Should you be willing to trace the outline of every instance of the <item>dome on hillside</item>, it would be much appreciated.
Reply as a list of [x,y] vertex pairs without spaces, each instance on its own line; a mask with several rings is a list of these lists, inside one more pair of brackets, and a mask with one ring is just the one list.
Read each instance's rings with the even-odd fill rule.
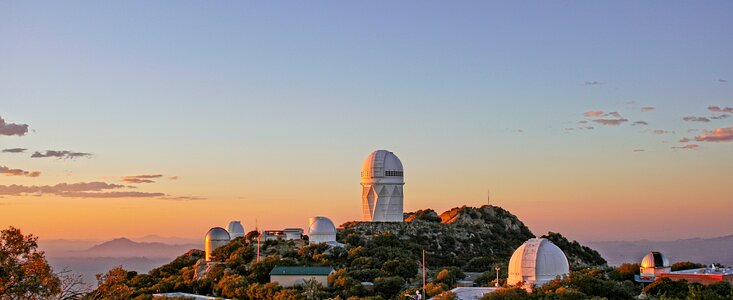
[[644,268],[667,267],[670,266],[669,262],[663,254],[659,252],[650,252],[644,256],[639,267]]
[[244,228],[241,223],[240,221],[231,221],[228,225],[228,226],[227,230],[229,234],[231,239],[234,239],[238,237],[242,237],[245,235]]
[[515,285],[522,282],[529,286],[534,285],[540,286],[554,279],[558,276],[566,276],[569,272],[569,264],[565,255],[561,249],[545,238],[533,238],[528,240],[515,250],[510,260],[508,269],[509,275],[506,283],[510,285]]
[[206,235],[205,240],[205,257],[206,261],[211,261],[212,258],[212,254],[214,250],[229,243],[230,239],[229,233],[224,229],[220,227],[214,227],[209,230]]
[[366,178],[399,177],[403,177],[404,172],[402,164],[399,158],[392,152],[385,150],[377,150],[368,155],[364,161],[362,167],[361,177]]
[[311,244],[331,242],[336,242],[336,228],[333,222],[329,218],[320,216],[319,216],[309,218],[309,229],[308,231],[309,241]]

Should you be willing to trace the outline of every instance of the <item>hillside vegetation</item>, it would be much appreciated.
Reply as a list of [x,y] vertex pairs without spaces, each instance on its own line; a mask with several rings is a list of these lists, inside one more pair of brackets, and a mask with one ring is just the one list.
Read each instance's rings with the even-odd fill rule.
[[[214,256],[223,263],[206,268],[202,261],[203,253],[199,250],[192,250],[168,264],[152,270],[147,274],[139,274],[117,268],[100,277],[100,286],[89,298],[115,298],[114,293],[122,292],[122,298],[148,299],[156,292],[182,292],[242,299],[318,299],[360,297],[373,297],[377,299],[390,299],[406,293],[413,294],[422,281],[420,273],[422,250],[426,251],[429,281],[429,294],[436,295],[451,288],[467,271],[494,274],[494,266],[502,266],[503,271],[514,250],[526,240],[535,236],[518,218],[502,208],[491,206],[484,206],[479,208],[465,207],[455,208],[440,214],[428,209],[406,214],[404,223],[383,223],[349,222],[339,231],[337,239],[345,244],[344,248],[325,245],[308,245],[300,241],[268,241],[262,243],[260,262],[255,259],[255,245],[246,238],[239,238],[216,250]],[[269,281],[269,272],[273,267],[289,265],[331,266],[338,271],[329,277],[330,288],[313,284],[287,290]],[[605,265],[605,260],[591,249],[569,241],[556,232],[546,236],[565,251],[573,268]],[[373,290],[364,287],[361,282],[373,282]],[[479,283],[487,284],[488,275]],[[252,238],[257,232],[250,232],[247,237]]]

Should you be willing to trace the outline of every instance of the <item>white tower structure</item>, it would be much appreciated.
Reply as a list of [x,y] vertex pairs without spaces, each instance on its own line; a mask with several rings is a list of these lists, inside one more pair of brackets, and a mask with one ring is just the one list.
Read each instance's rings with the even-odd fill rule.
[[227,230],[232,240],[241,237],[245,236],[244,228],[241,223],[240,221],[231,221],[228,225]]
[[214,227],[209,230],[206,235],[205,240],[205,259],[208,263],[211,261],[214,250],[229,243],[230,239],[229,233],[224,229],[220,227]]
[[404,172],[402,164],[398,157],[392,152],[385,150],[378,150],[371,153],[364,161],[361,173],[363,220],[370,222],[403,222],[403,196]]
[[320,216],[319,216],[309,218],[309,230],[308,228],[309,243],[313,244],[335,242],[336,240],[336,228],[333,222],[329,218]]
[[554,279],[558,276],[566,276],[569,272],[569,264],[565,255],[561,249],[545,238],[533,238],[528,240],[515,250],[509,261],[507,285],[516,285],[519,283],[524,282],[527,287],[534,285],[540,286]]

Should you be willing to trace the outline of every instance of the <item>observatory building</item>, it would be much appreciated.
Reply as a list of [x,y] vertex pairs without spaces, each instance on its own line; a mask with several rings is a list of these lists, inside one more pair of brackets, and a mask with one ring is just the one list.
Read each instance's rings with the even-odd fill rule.
[[569,272],[569,264],[565,255],[561,249],[545,238],[533,238],[528,240],[515,250],[509,261],[507,285],[515,285],[524,282],[526,287],[530,287],[533,285],[540,286],[554,279],[558,276],[566,276]]
[[403,196],[404,172],[402,164],[398,157],[392,152],[385,150],[378,150],[373,152],[364,160],[361,173],[362,198],[363,220],[370,222],[403,222]]
[[230,239],[229,233],[224,229],[220,227],[214,227],[209,230],[206,235],[205,240],[205,261],[210,262],[212,258],[212,254],[214,250],[229,243]]
[[241,223],[240,221],[231,221],[228,225],[227,230],[232,240],[241,237],[245,236],[244,228]]
[[309,227],[308,232],[309,240],[309,244],[330,243],[336,242],[336,228],[333,222],[329,218],[320,216],[319,216],[309,218]]
[[654,281],[655,278],[660,276],[663,273],[669,273],[671,270],[670,264],[668,260],[662,253],[658,252],[650,252],[643,257],[640,266],[640,278],[639,282],[649,282]]

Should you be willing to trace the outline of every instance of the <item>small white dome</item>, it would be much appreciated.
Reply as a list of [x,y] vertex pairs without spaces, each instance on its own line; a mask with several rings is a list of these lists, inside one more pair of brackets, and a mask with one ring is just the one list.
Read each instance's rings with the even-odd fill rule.
[[245,235],[244,228],[241,223],[240,221],[231,221],[228,225],[228,226],[227,230],[229,234],[231,239],[234,239],[238,237],[242,237]]
[[662,268],[669,267],[670,265],[668,260],[662,253],[658,252],[650,252],[645,255],[641,262],[640,268]]
[[400,178],[404,177],[404,170],[401,161],[394,153],[386,150],[376,150],[366,157],[363,163],[361,177],[365,179],[368,178],[376,178],[391,177]]
[[309,243],[314,244],[318,243],[335,242],[336,240],[336,228],[333,222],[329,219],[330,218],[319,216],[309,218],[309,228],[308,233],[309,239]]
[[229,243],[230,239],[229,233],[224,229],[220,227],[215,227],[210,229],[207,233],[205,237],[205,257],[206,261],[211,261],[213,251],[216,249]]
[[510,260],[508,269],[509,275],[507,282],[510,285],[515,285],[520,282],[524,282],[529,285],[535,285],[540,286],[554,279],[558,276],[566,276],[569,272],[569,264],[565,255],[561,249],[545,238],[532,238],[523,243],[513,254]]

